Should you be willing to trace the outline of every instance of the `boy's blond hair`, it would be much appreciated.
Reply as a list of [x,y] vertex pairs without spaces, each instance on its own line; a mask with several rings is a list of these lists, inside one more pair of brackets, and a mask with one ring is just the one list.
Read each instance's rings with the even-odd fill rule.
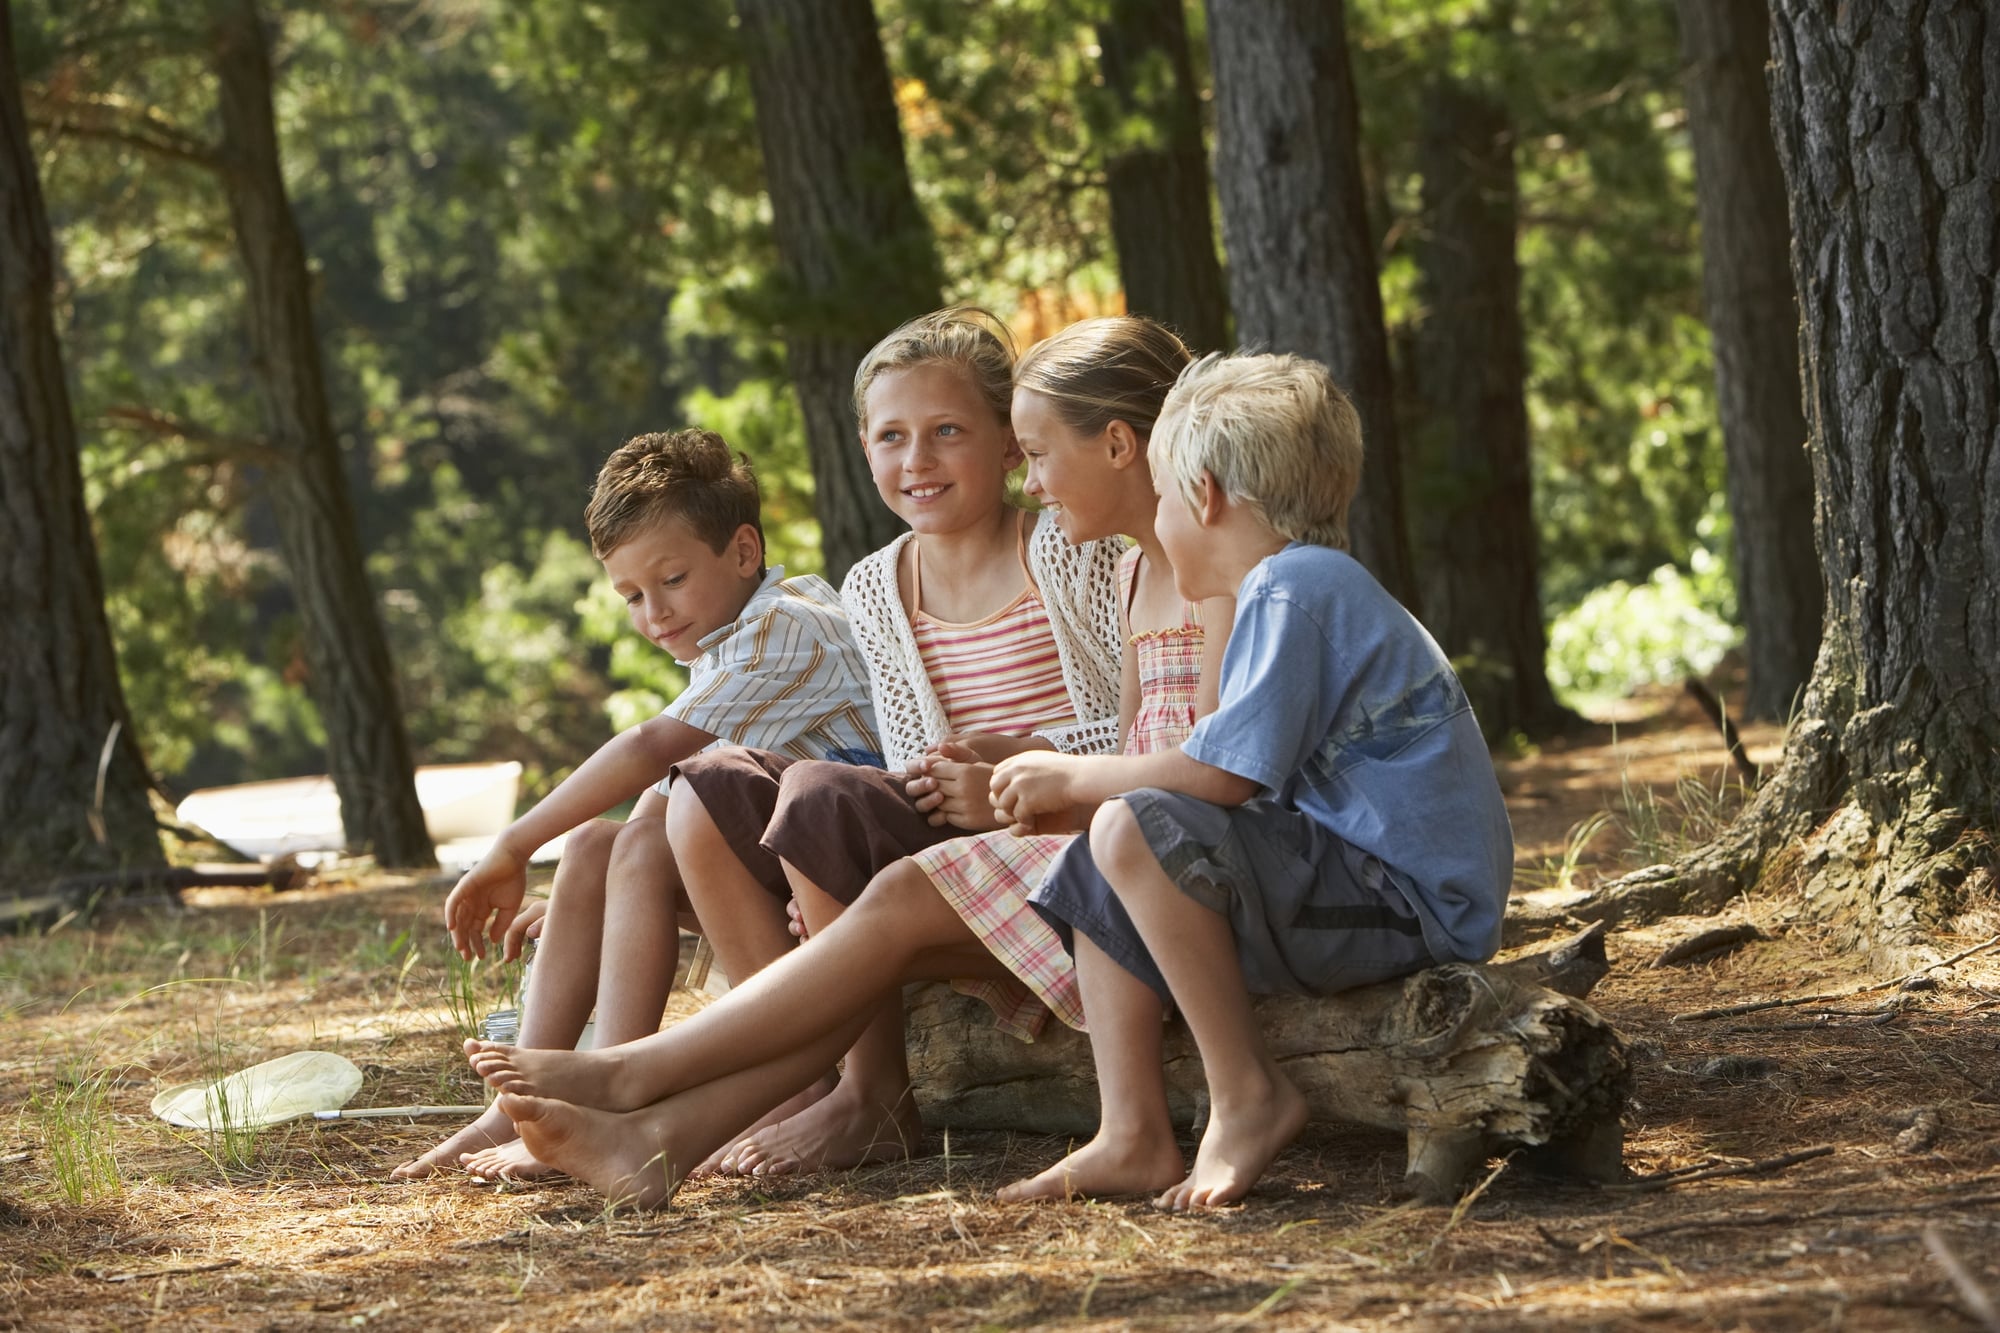
[[1169,390],[1192,356],[1176,333],[1144,317],[1121,315],[1082,320],[1042,341],[1025,353],[1015,367],[1014,386],[1048,397],[1061,420],[1086,438],[1102,433],[1114,421],[1124,421],[1143,442],[1150,436]]
[[644,529],[680,517],[711,550],[719,554],[744,523],[756,529],[761,550],[763,539],[757,481],[748,457],[732,451],[722,437],[712,431],[692,428],[669,432],[655,432],[634,437],[614,451],[600,469],[586,512],[586,525],[593,554],[601,560]]
[[856,368],[852,403],[864,442],[867,434],[866,395],[875,379],[889,371],[933,364],[950,364],[962,370],[1003,427],[1009,427],[1015,349],[1006,326],[988,310],[964,304],[939,310],[904,323],[875,345]]
[[1185,503],[1196,504],[1201,477],[1206,472],[1229,498],[1253,506],[1272,529],[1288,539],[1345,550],[1349,547],[1347,513],[1359,485],[1363,445],[1358,412],[1323,364],[1290,354],[1210,354],[1190,364],[1179,376],[1162,409],[1151,442],[1151,461],[1157,478],[1171,482]]

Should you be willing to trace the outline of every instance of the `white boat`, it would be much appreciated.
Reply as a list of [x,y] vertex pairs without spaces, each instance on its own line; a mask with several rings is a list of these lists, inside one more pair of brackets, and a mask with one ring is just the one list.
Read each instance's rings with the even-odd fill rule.
[[[290,854],[308,865],[331,859],[343,849],[344,833],[338,797],[330,776],[318,775],[202,789],[189,794],[175,809],[179,819],[248,854],[264,859]],[[523,765],[517,761],[419,766],[415,771],[416,792],[429,834],[438,847],[440,862],[446,869],[472,865],[514,817]],[[535,860],[553,859],[560,851],[560,839],[537,851]]]

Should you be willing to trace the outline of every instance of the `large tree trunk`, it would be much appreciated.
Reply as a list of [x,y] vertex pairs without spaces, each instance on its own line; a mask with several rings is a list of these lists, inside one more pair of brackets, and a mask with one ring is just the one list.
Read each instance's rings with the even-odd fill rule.
[[1417,611],[1401,495],[1401,474],[1391,376],[1378,275],[1359,164],[1359,116],[1340,0],[1208,0],[1209,36],[1217,111],[1216,180],[1221,201],[1236,338],[1242,347],[1295,353],[1324,362],[1355,401],[1364,429],[1368,459],[1351,521],[1352,551],[1393,594]]
[[[75,872],[164,864],[148,799],[149,778],[127,714],[103,609],[101,577],[84,499],[77,440],[52,312],[53,248],[23,109],[7,0],[0,0],[0,831],[0,891],[14,892]],[[98,796],[100,757],[116,729],[112,743]]]
[[434,853],[415,792],[412,758],[387,645],[360,551],[351,500],[326,396],[305,254],[284,186],[272,109],[271,74],[264,30],[254,0],[216,0],[212,41],[219,96],[222,178],[247,284],[250,343],[269,441],[284,461],[269,470],[265,478],[280,530],[281,552],[304,626],[309,689],[327,731],[329,770],[339,796],[349,846],[370,849],[385,865],[434,865]]
[[1798,313],[1787,255],[1789,220],[1783,180],[1769,128],[1771,120],[1764,68],[1769,56],[1769,16],[1762,6],[1738,0],[1678,0],[1703,252],[1705,302],[1714,345],[1718,406],[1726,448],[1728,500],[1733,519],[1739,608],[1746,638],[1748,716],[1784,719],[1810,676],[1821,633],[1821,573],[1812,535],[1813,481],[1798,372]]
[[854,371],[869,348],[898,324],[940,304],[941,279],[932,236],[911,188],[891,85],[870,0],[738,0],[777,244],[789,284],[780,301],[790,372],[803,412],[828,576],[837,582],[853,562],[890,540],[902,527],[877,498],[859,442],[851,395]]
[[1456,664],[1487,735],[1554,730],[1571,717],[1556,701],[1545,674],[1546,639],[1538,586],[1537,532],[1532,509],[1525,343],[1520,314],[1520,275],[1516,256],[1517,194],[1512,127],[1505,105],[1442,75],[1426,91],[1419,153],[1423,224],[1416,250],[1423,315],[1414,337],[1412,361],[1417,417],[1409,442],[1410,523],[1424,622]]
[[1111,221],[1127,309],[1172,326],[1197,351],[1217,351],[1227,346],[1227,306],[1212,225],[1209,178],[1182,0],[1113,0],[1096,30],[1113,117],[1108,127],[1107,168]]
[[1995,322],[1996,237],[2000,237],[2000,166],[1989,77],[2000,75],[2000,26],[1983,0],[1935,0],[1920,6],[1850,0],[1836,12],[1817,0],[1773,0],[1773,115],[1795,231],[1791,255],[1803,313],[1804,370],[1826,627],[1811,681],[1779,771],[1722,839],[1685,859],[1612,885],[1588,911],[1602,918],[1717,906],[1758,877],[1796,888],[1812,909],[1853,924],[1855,941],[1879,945],[1884,963],[1923,953],[1925,937],[1993,898],[1995,800],[2000,793],[2000,576],[2000,328]]
[[[1405,1131],[1409,1150],[1406,1184],[1430,1200],[1453,1196],[1487,1157],[1522,1149],[1553,1167],[1605,1181],[1622,1174],[1620,1114],[1630,1085],[1624,1043],[1583,998],[1607,969],[1602,928],[1595,928],[1540,954],[1497,967],[1453,964],[1326,998],[1261,996],[1254,1007],[1266,1042],[1306,1097],[1314,1118]],[[909,1016],[911,1069],[926,1120],[935,1125],[1089,1135],[1100,1113],[1089,1043],[1079,1034],[1054,1025],[1032,1044],[999,1033],[983,1003],[934,985],[917,991]],[[1178,1125],[1198,1119],[1207,1092],[1199,1057],[1182,1023],[1169,1027],[1165,1055],[1170,1109]]]

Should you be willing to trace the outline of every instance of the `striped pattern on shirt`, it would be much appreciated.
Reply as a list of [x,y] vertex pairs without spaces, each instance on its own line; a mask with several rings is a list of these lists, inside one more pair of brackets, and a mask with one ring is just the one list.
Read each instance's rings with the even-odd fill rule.
[[968,626],[939,621],[919,611],[910,624],[926,673],[953,731],[1020,735],[1077,721],[1048,615],[1038,594],[1031,590],[994,616]]
[[772,750],[798,759],[827,759],[880,766],[882,762],[864,661],[852,637],[845,608],[830,585],[814,574],[784,579],[782,568],[773,569],[736,621],[702,640],[702,656],[690,667],[690,685],[665,708],[665,714],[718,738],[718,743]]

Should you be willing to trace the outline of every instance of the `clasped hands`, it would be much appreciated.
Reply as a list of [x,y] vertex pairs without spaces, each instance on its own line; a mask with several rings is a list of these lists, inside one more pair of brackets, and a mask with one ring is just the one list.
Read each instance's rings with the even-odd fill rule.
[[971,833],[1004,829],[1019,834],[1075,831],[1069,781],[1071,757],[1052,750],[1044,740],[982,733],[948,735],[916,762],[907,775],[906,791],[934,827],[948,825]]

